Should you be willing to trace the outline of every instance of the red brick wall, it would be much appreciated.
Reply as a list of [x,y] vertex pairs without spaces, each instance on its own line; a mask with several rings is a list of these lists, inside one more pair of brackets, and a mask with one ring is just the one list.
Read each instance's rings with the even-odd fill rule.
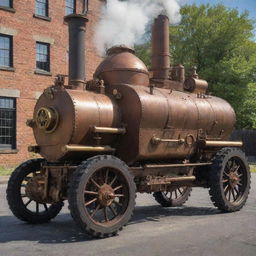
[[[17,147],[18,153],[4,153],[0,151],[0,165],[15,165],[34,156],[27,152],[27,146],[35,143],[32,134],[32,130],[25,125],[26,120],[32,117],[33,110],[36,100],[35,93],[42,91],[47,87],[52,84],[56,74],[67,74],[68,66],[68,55],[67,51],[68,47],[68,36],[67,32],[68,28],[66,24],[64,24],[63,19],[65,12],[65,0],[55,1],[49,1],[49,15],[51,22],[33,17],[35,4],[33,0],[22,0],[24,1],[13,0],[13,6],[16,11],[14,14],[0,9],[0,27],[10,28],[16,30],[17,34],[13,36],[13,58],[15,72],[4,71],[0,70],[0,88],[11,89],[16,89],[20,91],[20,96],[17,100]],[[86,37],[86,69],[87,79],[90,79],[95,69],[102,59],[96,55],[93,43],[93,33],[94,27],[99,17],[101,7],[104,1],[96,0],[89,0],[89,12],[88,16],[89,20]],[[42,36],[54,39],[54,43],[51,47],[50,51],[51,65],[51,70],[52,76],[46,76],[34,74],[36,59],[35,48],[36,42],[32,36]],[[77,0],[77,13],[81,12],[83,4],[83,0]]]

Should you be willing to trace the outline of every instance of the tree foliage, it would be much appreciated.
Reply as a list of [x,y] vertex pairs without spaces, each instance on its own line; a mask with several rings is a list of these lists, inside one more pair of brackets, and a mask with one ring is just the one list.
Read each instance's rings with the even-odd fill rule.
[[[224,98],[231,103],[237,114],[237,127],[242,128],[256,128],[256,44],[253,40],[254,23],[249,17],[247,11],[241,14],[235,9],[229,9],[222,5],[211,6],[207,5],[195,6],[197,5],[189,5],[181,8],[182,21],[178,24],[170,27],[171,49],[172,63],[176,64],[181,63],[185,66],[187,70],[193,66],[197,66],[200,77],[208,81],[209,85],[209,90],[215,95]],[[141,45],[139,55],[149,65],[149,55],[148,45],[144,45],[144,51]]]

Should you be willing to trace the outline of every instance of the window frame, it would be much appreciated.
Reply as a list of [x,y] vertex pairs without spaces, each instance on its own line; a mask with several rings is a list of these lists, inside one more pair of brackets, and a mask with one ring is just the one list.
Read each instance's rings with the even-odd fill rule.
[[65,0],[65,16],[73,14],[77,13],[76,12],[77,5],[76,0],[72,0],[74,1],[73,12],[71,13],[67,13],[67,8],[70,9],[72,8],[67,7],[67,0]]
[[[10,135],[12,139],[12,143],[10,144],[0,144],[0,154],[1,152],[10,151],[16,151],[17,149],[17,103],[16,98],[12,97],[10,97],[0,96],[0,100],[3,99],[9,99],[13,100],[13,108],[2,108],[0,106],[0,112],[5,110],[6,109],[9,111],[12,111],[13,115],[13,119],[11,127],[12,130],[13,128],[12,134],[10,134]],[[0,131],[0,135],[1,137],[1,133]],[[1,127],[2,128],[6,126]],[[4,146],[5,145],[7,146]]]
[[[36,73],[39,74],[43,73],[50,74],[51,70],[51,58],[50,56],[51,52],[50,47],[51,49],[50,44],[51,43],[39,42],[41,41],[36,41]],[[37,45],[39,44],[47,46],[47,56],[48,70],[42,69],[37,66],[37,56],[38,54],[37,49]]]
[[4,37],[9,38],[9,66],[2,66],[0,63],[0,69],[8,69],[8,68],[12,69],[13,67],[13,37],[12,35],[4,34],[0,33],[0,37]]
[[2,5],[0,2],[0,5],[1,7],[8,8],[13,8],[13,0],[9,0],[9,4],[10,2],[9,6]]
[[33,16],[33,17],[43,19],[49,21],[51,21],[51,18],[49,16],[49,0],[46,0],[45,7],[46,11],[46,15],[42,15],[37,13],[37,3],[41,2],[39,1],[41,0],[35,0],[35,12]]

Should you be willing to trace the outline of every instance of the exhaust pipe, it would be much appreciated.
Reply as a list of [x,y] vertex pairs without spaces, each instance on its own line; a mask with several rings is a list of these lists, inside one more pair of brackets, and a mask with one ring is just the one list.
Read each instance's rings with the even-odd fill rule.
[[69,84],[74,88],[83,88],[85,81],[85,40],[86,24],[88,21],[88,19],[82,15],[76,14],[72,14],[65,17],[64,21],[68,23],[69,33]]
[[153,79],[169,79],[170,75],[169,73],[170,71],[170,56],[169,35],[169,20],[167,16],[163,15],[160,15],[155,19],[152,31],[152,67]]

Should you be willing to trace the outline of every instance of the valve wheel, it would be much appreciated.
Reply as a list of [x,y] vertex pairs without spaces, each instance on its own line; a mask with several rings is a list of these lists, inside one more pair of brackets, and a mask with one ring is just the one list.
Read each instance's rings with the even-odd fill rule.
[[81,164],[74,173],[69,187],[68,196],[69,203],[71,214],[76,223],[87,233],[94,237],[106,237],[114,235],[128,222],[132,215],[135,204],[135,184],[126,164],[115,157],[103,155],[91,158]]
[[169,191],[161,192],[155,192],[153,195],[155,199],[161,206],[166,207],[175,207],[182,206],[188,199],[191,194],[192,188],[187,186],[182,186],[180,187],[172,187]]
[[244,205],[248,197],[250,188],[250,173],[247,161],[244,153],[240,149],[234,148],[224,148],[217,153],[213,161],[209,175],[209,185],[210,189],[209,192],[214,205],[222,211],[227,212],[232,212],[240,210]]
[[12,173],[8,183],[7,190],[7,199],[10,209],[17,218],[23,221],[34,224],[38,224],[47,222],[58,215],[61,210],[63,206],[63,202],[59,202],[50,204],[37,201],[33,196],[28,193],[28,188],[29,184],[33,177],[40,173],[41,165],[44,161],[44,159],[33,159],[25,162],[15,169],[16,170]]

